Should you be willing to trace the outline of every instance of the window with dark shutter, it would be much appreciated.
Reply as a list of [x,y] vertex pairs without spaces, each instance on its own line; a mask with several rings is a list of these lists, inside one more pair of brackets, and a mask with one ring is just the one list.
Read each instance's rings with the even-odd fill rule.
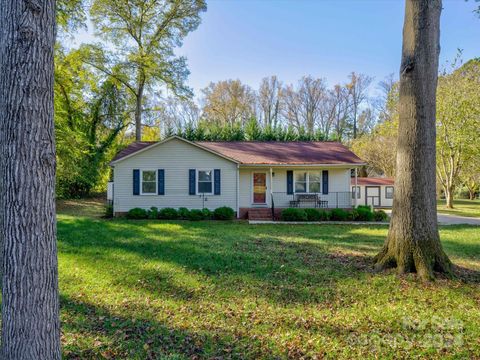
[[165,170],[163,169],[158,169],[158,195],[165,195]]
[[293,194],[293,172],[294,171],[291,170],[287,171],[287,194]]
[[134,169],[133,172],[133,195],[140,195],[140,170],[138,169]]
[[214,172],[214,195],[220,195],[221,193],[221,173],[220,169],[215,169]]
[[196,193],[196,170],[194,169],[189,169],[189,195],[195,195]]
[[329,175],[328,170],[323,170],[322,173],[322,194],[328,194],[329,192]]

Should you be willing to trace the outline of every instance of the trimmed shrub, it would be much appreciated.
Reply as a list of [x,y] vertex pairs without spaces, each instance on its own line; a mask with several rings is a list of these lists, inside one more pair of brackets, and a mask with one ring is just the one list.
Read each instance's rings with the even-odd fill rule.
[[128,211],[127,216],[128,219],[146,219],[147,217],[147,212],[145,209],[139,208],[133,208]]
[[192,209],[191,211],[190,209],[187,219],[191,221],[198,221],[203,219],[204,217],[202,210],[194,209]]
[[207,220],[208,220],[212,219],[213,215],[213,212],[206,208],[205,208],[203,209],[202,210],[203,218]]
[[148,219],[157,219],[159,216],[159,212],[157,207],[151,207],[147,212]]
[[172,208],[164,208],[159,211],[158,216],[160,219],[173,220],[178,218],[178,213],[176,209]]
[[307,221],[307,214],[304,209],[292,208],[288,208],[281,211],[281,219],[285,221]]
[[107,206],[106,204],[104,216],[106,218],[113,218],[113,206],[112,204],[108,204]]
[[218,220],[231,220],[234,218],[235,214],[234,210],[232,208],[228,207],[224,206],[226,207],[220,207],[215,209],[214,212],[214,218]]
[[356,213],[356,218],[353,220],[364,221],[373,221],[374,217],[374,215],[372,211],[370,206],[362,205],[361,205],[354,209]]
[[331,216],[329,211],[323,209],[319,209],[321,210],[318,210],[319,216],[319,221],[326,221],[330,220],[330,216]]
[[307,220],[310,221],[319,221],[321,217],[321,216],[320,212],[316,209],[312,208],[308,208],[304,210],[307,216]]
[[180,207],[182,208],[179,208],[177,214],[178,212],[178,217],[181,219],[188,219],[190,211],[190,210],[184,207]]
[[373,213],[373,217],[374,221],[383,222],[388,221],[388,216],[386,212],[382,210],[377,210]]
[[348,220],[350,214],[346,210],[338,208],[334,208],[336,209],[332,209],[330,213],[330,220],[335,221],[344,221]]

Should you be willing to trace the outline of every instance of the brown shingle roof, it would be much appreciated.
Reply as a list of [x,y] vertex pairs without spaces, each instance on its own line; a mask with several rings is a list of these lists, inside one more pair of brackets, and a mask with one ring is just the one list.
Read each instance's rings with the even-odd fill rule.
[[262,142],[237,141],[233,142],[198,142],[198,144],[225,156],[236,160],[243,164],[329,164],[333,165],[346,164],[360,164],[365,163],[346,147],[337,142]]
[[156,143],[158,143],[154,141],[145,141],[141,142],[134,142],[130,144],[125,148],[116,154],[112,161],[115,161],[132,154],[147,147]]
[[[364,164],[364,162],[345,146],[337,142],[281,142],[234,141],[230,142],[194,142],[199,146],[243,164],[247,164],[258,165],[263,164],[280,165],[285,164],[298,165],[321,164],[330,165],[353,164]],[[155,144],[155,142],[134,142],[118,153],[112,161],[116,161],[142,150],[151,145]]]
[[[366,177],[358,177],[357,180],[357,184],[365,186],[366,185],[374,185],[378,186],[385,185],[394,185],[394,179],[392,178],[386,178]],[[355,178],[351,178],[351,184],[355,186]]]

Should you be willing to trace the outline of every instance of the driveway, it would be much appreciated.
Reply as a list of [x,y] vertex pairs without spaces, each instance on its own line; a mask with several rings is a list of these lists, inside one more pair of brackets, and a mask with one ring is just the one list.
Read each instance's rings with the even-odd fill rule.
[[[437,213],[438,219],[439,224],[444,225],[451,225],[462,224],[475,225],[480,226],[480,218],[465,217],[456,215]],[[384,210],[390,215],[391,215],[391,210]]]

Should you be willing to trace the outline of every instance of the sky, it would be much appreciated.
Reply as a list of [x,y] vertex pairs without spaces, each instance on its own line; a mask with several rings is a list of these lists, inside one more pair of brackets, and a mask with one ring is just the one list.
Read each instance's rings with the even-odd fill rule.
[[[198,29],[188,35],[183,45],[176,53],[187,57],[190,74],[188,83],[198,97],[201,90],[211,82],[229,79],[238,79],[256,89],[264,76],[276,75],[285,83],[296,83],[304,74],[324,78],[329,85],[346,82],[348,74],[353,71],[374,77],[374,85],[393,72],[398,79],[401,53],[404,0],[207,0],[208,10],[202,16],[202,22]],[[463,60],[480,56],[480,18],[472,12],[479,3],[472,0],[444,0],[441,18],[441,44],[440,65],[444,66],[456,57],[457,49],[463,49]],[[81,34],[79,40],[89,39],[88,34]]]

